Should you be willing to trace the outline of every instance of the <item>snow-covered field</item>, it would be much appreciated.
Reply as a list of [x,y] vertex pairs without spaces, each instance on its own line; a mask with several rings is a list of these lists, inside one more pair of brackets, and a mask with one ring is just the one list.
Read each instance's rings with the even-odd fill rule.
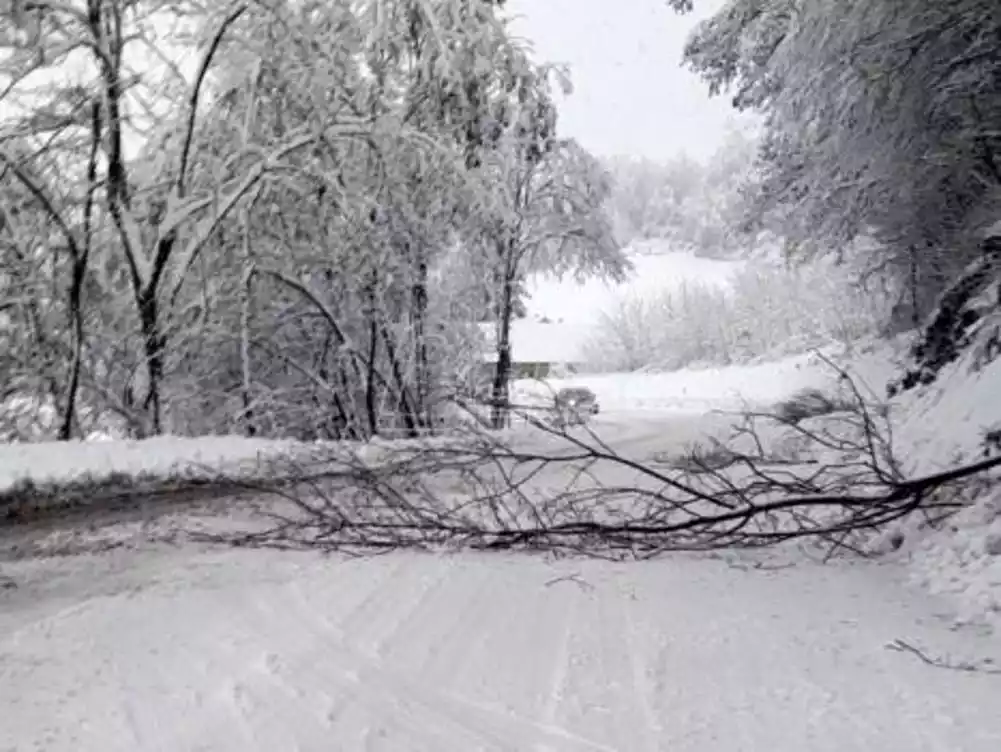
[[654,752],[908,750],[994,752],[1001,747],[1001,677],[934,668],[910,652],[889,649],[897,639],[929,656],[976,662],[999,653],[997,641],[972,629],[952,631],[936,605],[901,586],[890,567],[808,564],[788,568],[750,567],[736,560],[677,557],[639,565],[478,555],[437,556],[406,554],[360,559],[257,552],[198,552],[175,550],[86,557],[61,564],[26,562],[13,572],[26,584],[0,599],[0,750],[135,752],[139,750],[311,750],[461,750]]
[[[1001,616],[1001,558],[996,501],[987,497],[956,520],[956,530],[932,533],[909,530],[903,550],[878,562],[817,564],[788,550],[765,558],[677,556],[641,564],[483,554],[424,555],[400,553],[365,559],[299,553],[130,545],[106,553],[4,561],[0,578],[0,750],[545,750],[776,750],[932,750],[974,752],[1001,749],[1001,639],[990,628]],[[643,456],[684,447],[726,427],[704,411],[769,405],[805,387],[834,388],[835,374],[817,357],[801,356],[759,366],[576,379],[596,390],[604,408],[595,425],[618,450]],[[169,473],[187,464],[234,467],[290,445],[221,438],[0,447],[0,487],[17,478],[60,478],[113,473]],[[976,455],[984,431],[1001,423],[1001,361],[974,375],[960,362],[943,377],[944,387],[898,400],[894,407],[904,459],[916,473]],[[890,351],[872,350],[853,357],[856,372],[878,393],[893,367]],[[964,671],[931,666],[924,659],[946,661]]]
[[662,294],[666,291],[690,284],[726,287],[734,273],[742,267],[742,262],[716,260],[699,257],[689,252],[672,251],[667,241],[650,240],[633,243],[629,257],[635,269],[623,283],[614,283],[595,278],[580,282],[570,279],[556,279],[549,277],[537,277],[529,281],[527,307],[529,314],[582,325],[592,324],[619,299],[636,297],[643,298]]

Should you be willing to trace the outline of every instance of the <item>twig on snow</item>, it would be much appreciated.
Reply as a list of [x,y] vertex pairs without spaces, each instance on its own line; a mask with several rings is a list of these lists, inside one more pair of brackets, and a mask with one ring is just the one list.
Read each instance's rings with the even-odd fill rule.
[[918,648],[900,639],[896,639],[886,645],[885,648],[892,651],[908,653],[915,656],[925,664],[933,667],[958,671],[962,672],[995,675],[1001,675],[1001,667],[996,666],[994,660],[989,658],[976,663],[969,661],[954,662],[948,659],[937,657],[932,657]]
[[579,573],[574,573],[572,574],[555,578],[546,582],[544,587],[549,587],[562,582],[571,582],[581,587],[581,589],[588,591],[593,591],[596,587],[580,577]]

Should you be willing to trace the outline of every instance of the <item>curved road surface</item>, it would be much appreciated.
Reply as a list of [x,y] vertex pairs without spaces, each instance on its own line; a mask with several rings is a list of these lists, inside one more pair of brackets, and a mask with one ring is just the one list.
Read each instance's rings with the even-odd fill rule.
[[970,629],[954,631],[935,603],[900,583],[894,566],[800,564],[789,567],[757,567],[738,561],[684,556],[633,565],[520,556],[394,554],[365,560],[260,551],[204,550],[148,550],[12,564],[19,588],[0,591],[0,750],[70,752],[366,750],[448,752],[479,750],[587,752],[838,752],[883,751],[996,752],[1001,749],[1001,676],[933,668],[911,653],[886,649],[896,639],[930,655],[969,660],[999,655],[997,639]]

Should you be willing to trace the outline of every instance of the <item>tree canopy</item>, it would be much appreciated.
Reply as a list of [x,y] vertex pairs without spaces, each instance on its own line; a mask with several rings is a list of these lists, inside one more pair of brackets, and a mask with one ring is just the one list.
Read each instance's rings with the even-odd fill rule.
[[712,94],[728,93],[737,109],[753,111],[764,117],[764,134],[753,184],[752,218],[798,245],[822,252],[839,252],[859,237],[877,241],[879,250],[873,254],[872,267],[890,268],[911,280],[911,308],[926,314],[932,297],[980,252],[979,235],[998,219],[1001,92],[1001,8],[988,0],[959,0],[955,2],[875,0],[830,3],[819,0],[728,0],[720,11],[697,26],[685,49],[686,63],[704,78]]
[[267,0],[212,4],[171,0],[42,0],[15,4],[0,20],[0,333],[5,349],[0,415],[6,437],[77,436],[99,428],[137,435],[230,431],[309,438],[367,437],[376,433],[432,431],[447,396],[468,386],[483,360],[475,323],[515,315],[525,276],[540,270],[578,274],[619,274],[626,265],[603,210],[608,178],[591,155],[558,134],[553,88],[562,82],[560,71],[536,61],[509,31],[500,0],[333,0]]

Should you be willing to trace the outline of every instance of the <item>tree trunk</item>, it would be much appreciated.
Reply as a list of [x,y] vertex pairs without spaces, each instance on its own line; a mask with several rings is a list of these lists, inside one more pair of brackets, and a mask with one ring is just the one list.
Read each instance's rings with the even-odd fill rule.
[[90,251],[92,244],[92,229],[94,197],[97,186],[97,159],[101,143],[102,124],[100,102],[94,102],[91,107],[91,143],[87,169],[88,191],[84,209],[84,228],[83,247],[74,253],[71,282],[68,299],[73,339],[73,349],[70,375],[58,437],[62,441],[67,441],[72,437],[83,357],[84,338],[83,287],[88,268]]
[[514,279],[510,269],[505,270],[501,297],[497,312],[497,360],[492,388],[492,415],[491,422],[494,429],[499,430],[508,426],[510,415],[510,401],[509,386],[512,364],[510,337],[514,298]]
[[419,244],[416,252],[415,279],[412,288],[411,310],[415,352],[415,399],[414,409],[420,425],[426,427],[430,425],[428,400],[430,392],[430,379],[427,342],[428,276],[429,272],[425,249]]
[[374,286],[374,281],[372,286],[369,290],[367,295],[369,304],[368,319],[368,327],[369,345],[366,369],[365,394],[365,406],[370,437],[378,434],[377,389],[377,375],[376,366],[378,354],[378,324],[376,318],[376,304]]
[[163,372],[163,360],[166,338],[160,331],[159,312],[155,291],[146,290],[140,298],[139,307],[148,380],[146,397],[143,406],[150,418],[152,435],[160,435],[162,431],[161,396],[161,387]]
[[242,423],[245,436],[252,437],[257,435],[253,402],[251,382],[250,324],[253,269],[249,267],[245,274],[242,293],[240,327],[241,390],[242,412]]
[[333,398],[334,405],[337,409],[340,416],[342,416],[343,432],[340,437],[350,440],[363,440],[370,439],[372,435],[364,433],[359,427],[354,403],[352,399],[352,409],[350,413],[341,395],[349,399],[352,393],[350,380],[343,366],[338,366],[338,374],[340,391],[334,393]]
[[420,435],[420,423],[408,390],[404,372],[398,357],[392,335],[383,324],[381,328],[382,338],[385,344],[388,358],[390,362],[394,380],[399,391],[398,398],[399,409],[405,424],[409,437],[415,438]]
[[67,386],[63,413],[58,433],[58,440],[67,441],[71,439],[76,413],[76,405],[82,365],[84,338],[84,328],[82,304],[82,294],[83,280],[86,269],[86,260],[74,259],[72,278],[69,295],[69,302],[72,325],[73,348],[69,382]]

